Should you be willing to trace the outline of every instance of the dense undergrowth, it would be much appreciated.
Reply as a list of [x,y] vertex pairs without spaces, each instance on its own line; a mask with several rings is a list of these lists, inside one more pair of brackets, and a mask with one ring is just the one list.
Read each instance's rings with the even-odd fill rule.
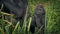
[[[0,12],[0,34],[32,34],[30,31],[30,25],[32,20],[32,16],[28,18],[28,21],[27,19],[28,11],[28,7],[26,8],[26,12],[23,23],[22,28],[20,25],[20,21],[17,22],[16,25],[13,24],[14,14],[9,14],[1,11],[4,6],[2,5],[4,4],[2,4]],[[10,22],[4,19],[4,16],[9,16],[10,20]],[[36,29],[34,34],[38,34],[38,32],[42,29],[37,30],[39,29]]]
[[[29,7],[32,16],[34,12],[34,10],[36,8],[37,5],[42,4],[44,7],[45,8],[46,14],[45,14],[45,18],[46,20],[45,20],[45,34],[60,34],[60,0],[28,0],[28,7]],[[0,34],[31,34],[31,32],[29,31],[29,28],[30,28],[30,23],[31,23],[32,17],[30,17],[28,21],[26,20],[27,18],[26,18],[27,16],[25,16],[25,19],[24,19],[24,24],[22,28],[20,27],[19,20],[15,26],[12,24],[13,15],[2,12],[1,12],[1,10],[0,10],[0,14],[2,16],[2,18],[0,18]],[[11,22],[8,22],[8,21],[4,20],[4,17],[3,17],[4,15],[9,15],[11,19]],[[37,34],[37,30],[35,34]],[[27,12],[26,12],[26,15],[27,15]],[[26,25],[28,23],[29,25]],[[27,31],[26,31],[26,28],[27,28]],[[2,8],[1,8],[2,9]],[[2,14],[2,15],[1,14]],[[5,22],[6,22],[6,23]]]
[[44,6],[45,10],[45,20],[46,18],[45,23],[45,34],[60,34],[60,0],[29,0],[30,2],[29,1],[30,10],[34,11],[34,9],[35,9],[37,5],[42,4]]

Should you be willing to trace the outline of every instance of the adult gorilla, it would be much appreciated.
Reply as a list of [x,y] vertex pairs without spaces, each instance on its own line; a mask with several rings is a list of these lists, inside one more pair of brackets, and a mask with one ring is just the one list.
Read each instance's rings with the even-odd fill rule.
[[17,15],[15,16],[22,17],[25,12],[28,2],[27,0],[3,0],[3,2],[7,8],[10,8],[8,9],[13,10],[13,13]]
[[[23,18],[25,14],[28,3],[28,1],[26,0],[0,0],[0,7],[3,2],[4,7],[3,7],[2,11],[7,13],[11,13],[15,15],[15,19],[17,20],[14,21],[18,21],[18,19],[23,21]],[[7,16],[6,19],[8,18]],[[12,10],[12,11],[11,12],[11,10]],[[22,22],[21,21],[21,23],[22,23]]]

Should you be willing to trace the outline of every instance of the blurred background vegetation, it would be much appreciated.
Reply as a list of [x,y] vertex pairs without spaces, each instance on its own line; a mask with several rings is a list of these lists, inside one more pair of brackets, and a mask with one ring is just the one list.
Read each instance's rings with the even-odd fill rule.
[[37,5],[42,4],[44,7],[46,12],[45,16],[46,20],[45,26],[46,30],[45,29],[45,34],[60,34],[60,0],[30,0],[28,1],[30,9],[32,12],[33,12]]
[[[28,4],[29,10],[33,16],[34,11],[37,5],[38,6],[40,4],[42,4],[43,5],[46,12],[45,17],[45,34],[60,34],[60,0],[28,0]],[[31,34],[31,32],[29,32],[29,28],[28,26],[30,25],[26,26],[24,26],[23,25],[23,29],[20,28],[19,21],[17,23],[15,27],[12,23],[7,22],[9,23],[3,23],[8,21],[4,21],[4,17],[3,16],[0,20],[0,34],[6,34],[4,33],[9,34]],[[30,16],[28,24],[29,23],[30,24],[32,17],[31,18]],[[7,13],[1,13],[0,11],[0,15],[3,14],[2,16]],[[10,15],[11,20],[12,22],[13,16]],[[28,31],[28,32],[24,31],[26,30],[26,27],[28,28]],[[26,19],[23,19],[26,21],[23,22],[27,22]],[[5,28],[6,31],[4,31]],[[8,13],[7,15],[9,15]],[[24,17],[26,18],[26,16]],[[26,24],[25,23],[25,25],[26,25]],[[11,31],[12,31],[12,32],[11,33]]]

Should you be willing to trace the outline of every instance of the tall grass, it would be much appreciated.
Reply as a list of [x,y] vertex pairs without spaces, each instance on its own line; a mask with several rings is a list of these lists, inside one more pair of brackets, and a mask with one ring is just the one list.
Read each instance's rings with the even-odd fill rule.
[[60,1],[58,0],[29,0],[29,6],[31,11],[35,11],[33,10],[35,9],[37,5],[42,4],[44,6],[45,10],[45,20],[46,18],[45,23],[45,34],[60,34]]
[[[28,8],[27,6],[26,12],[23,23],[23,24],[22,28],[20,25],[20,21],[17,22],[16,25],[13,25],[13,21],[14,17],[13,19],[14,15],[12,14],[10,14],[2,12],[3,5],[1,6],[0,15],[0,34],[32,34],[30,31],[30,25],[32,20],[32,16],[28,18],[28,21],[27,19],[28,9]],[[10,22],[4,19],[4,16],[9,16],[10,20]],[[34,33],[36,34],[36,32]],[[38,33],[38,32],[37,31],[37,33]]]
[[[20,21],[18,21],[16,25],[13,25],[13,24],[12,20],[14,16],[12,15],[14,14],[11,14],[5,13],[1,11],[3,7],[3,4],[0,10],[0,34],[32,34],[30,31],[30,26],[32,19],[32,17],[34,13],[34,9],[35,9],[37,5],[42,4],[44,7],[46,12],[45,17],[46,18],[45,22],[46,20],[45,25],[45,34],[60,34],[60,1],[58,0],[28,0],[28,4],[30,11],[31,15],[32,16],[28,18],[28,22],[27,19],[27,15],[28,9],[27,9],[24,19],[24,24],[22,28],[20,25]],[[10,16],[10,18],[11,22],[9,22],[6,20],[4,20],[4,15],[6,15]],[[34,34],[39,34],[36,32],[39,32],[37,28],[36,31]],[[28,24],[28,25],[27,26],[27,24]]]

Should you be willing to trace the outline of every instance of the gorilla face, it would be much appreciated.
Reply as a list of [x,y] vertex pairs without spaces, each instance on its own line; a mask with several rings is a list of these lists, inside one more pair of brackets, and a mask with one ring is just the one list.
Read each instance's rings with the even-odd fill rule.
[[37,8],[35,10],[35,14],[37,15],[41,15],[45,13],[45,11],[42,5],[41,5],[37,6]]

